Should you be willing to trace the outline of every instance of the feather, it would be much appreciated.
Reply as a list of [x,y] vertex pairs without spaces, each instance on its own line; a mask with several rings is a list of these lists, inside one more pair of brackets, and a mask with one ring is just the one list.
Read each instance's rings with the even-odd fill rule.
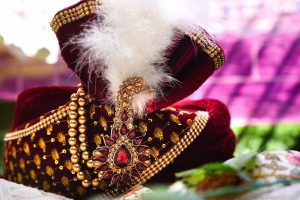
[[89,66],[89,72],[94,72],[104,79],[108,81],[108,99],[109,103],[114,104],[117,99],[118,90],[123,81],[131,77],[141,77],[151,89],[152,93],[144,93],[134,98],[133,105],[134,112],[141,116],[143,114],[146,103],[151,99],[160,96],[162,86],[177,81],[167,72],[169,71],[165,58],[166,51],[172,46],[173,42],[182,37],[184,33],[189,32],[196,28],[202,30],[201,24],[207,25],[208,13],[205,4],[209,1],[197,0],[103,0],[102,4],[98,6],[96,13],[98,20],[87,26],[80,35],[69,42],[78,45],[81,53],[77,62],[76,70],[80,72],[83,66]]

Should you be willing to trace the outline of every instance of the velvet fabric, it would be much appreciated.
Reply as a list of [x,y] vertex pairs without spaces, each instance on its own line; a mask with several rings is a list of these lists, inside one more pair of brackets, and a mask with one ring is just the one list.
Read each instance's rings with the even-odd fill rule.
[[[149,104],[148,111],[153,111],[170,105],[186,97],[191,94],[205,82],[209,76],[211,76],[215,69],[214,59],[208,56],[199,45],[197,45],[187,34],[184,37],[174,42],[174,44],[170,47],[166,53],[166,63],[169,68],[170,74],[179,82],[174,85],[165,85],[162,89],[164,96]],[[85,87],[94,98],[98,100],[102,100],[106,98],[107,81],[93,73],[90,75],[88,72],[88,66],[84,66],[82,71],[80,73],[75,71],[76,61],[79,55],[78,47],[68,43],[71,39],[79,35],[86,26],[96,20],[96,14],[91,14],[80,19],[63,25],[57,32],[57,36],[61,50],[61,53],[69,68],[77,73]],[[77,4],[63,10],[67,10],[71,8],[75,7],[79,4]],[[212,38],[207,34],[208,39]]]
[[[142,144],[159,149],[159,157],[168,152],[173,145],[170,140],[171,133],[176,132],[180,138],[186,133],[189,119],[193,120],[195,116],[194,112],[200,110],[209,112],[209,119],[205,128],[192,144],[175,159],[173,163],[169,165],[146,183],[165,182],[170,182],[175,180],[174,173],[196,167],[204,163],[225,160],[233,156],[236,140],[234,135],[230,128],[230,115],[225,105],[216,100],[208,100],[190,101],[182,101],[172,105],[172,109],[167,108],[153,112],[143,119],[135,119],[135,125],[144,122],[147,126],[147,133],[143,140]],[[54,124],[51,131],[44,129],[39,131],[33,136],[24,137],[20,140],[14,140],[5,143],[5,178],[11,181],[74,198],[81,198],[96,192],[100,194],[105,191],[105,187],[96,190],[83,188],[80,181],[72,181],[75,175],[71,173],[72,169],[69,162],[70,156],[67,149],[71,148],[67,142],[69,137],[67,133],[68,127],[67,122],[64,118],[59,124]],[[19,122],[15,121],[14,129],[20,129],[24,128],[26,124],[30,125],[39,121],[39,117],[32,118],[27,116],[27,112],[33,112],[35,116],[45,115],[45,117],[51,114],[51,111],[69,101],[69,95],[75,92],[77,88],[67,87],[42,87],[28,90],[20,94],[17,104],[16,116]],[[89,151],[92,152],[96,147],[95,136],[101,133],[106,135],[110,135],[110,126],[113,120],[114,114],[108,112],[107,108],[98,102],[92,102],[97,106],[94,112],[90,104],[87,108],[88,124]],[[155,128],[162,128],[164,139],[161,140],[155,137]],[[180,124],[171,120],[171,114],[178,116]],[[180,114],[181,111],[187,111],[192,112],[189,114]],[[93,174],[93,170],[86,168],[82,168]],[[161,148],[162,143],[167,144],[165,148]],[[153,138],[153,141],[148,141],[149,136]],[[43,112],[48,109],[48,114]],[[105,123],[100,121],[105,119]],[[26,107],[31,104],[32,107]],[[26,120],[25,124],[21,122]],[[95,126],[94,122],[98,122]]]

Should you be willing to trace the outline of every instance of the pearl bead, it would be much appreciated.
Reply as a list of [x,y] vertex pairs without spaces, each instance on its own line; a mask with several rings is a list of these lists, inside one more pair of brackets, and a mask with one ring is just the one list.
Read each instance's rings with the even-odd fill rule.
[[73,146],[71,147],[70,148],[70,153],[73,155],[78,153],[78,151],[77,147]]
[[82,158],[85,160],[89,160],[89,152],[86,151],[82,153]]
[[97,179],[93,179],[92,184],[94,187],[95,187],[99,186],[99,180]]
[[89,180],[85,179],[86,180],[82,181],[82,186],[86,188],[88,188],[90,185],[91,184]]
[[77,133],[76,129],[72,128],[71,127],[68,131],[69,136],[71,137],[75,137]]
[[75,164],[78,163],[79,159],[80,158],[76,155],[72,155],[71,158],[71,162]]
[[93,160],[89,160],[87,163],[88,168],[93,168]]
[[86,103],[85,99],[81,98],[78,99],[78,104],[81,106],[85,106],[86,104]]
[[83,172],[78,172],[77,175],[78,180],[82,181],[83,180],[85,179],[85,176]]
[[77,139],[72,137],[71,139],[70,137],[68,141],[71,146],[72,146],[76,145],[77,141]]
[[78,108],[78,111],[77,111],[79,115],[85,115],[85,113],[86,113],[84,108],[82,107]]
[[78,107],[77,103],[73,102],[72,101],[69,105],[70,110],[72,111],[76,111]]

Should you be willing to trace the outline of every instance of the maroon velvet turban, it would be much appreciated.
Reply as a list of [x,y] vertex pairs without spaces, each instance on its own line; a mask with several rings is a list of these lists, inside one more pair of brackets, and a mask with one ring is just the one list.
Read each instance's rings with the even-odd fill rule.
[[[232,157],[236,141],[235,137],[230,127],[230,115],[225,105],[215,100],[184,101],[183,99],[194,92],[217,69],[223,65],[224,59],[223,51],[211,38],[208,34],[201,35],[196,32],[184,36],[173,44],[167,54],[167,64],[170,68],[172,76],[179,81],[179,85],[167,85],[163,87],[164,98],[157,99],[147,106],[147,114],[142,118],[135,117],[130,108],[131,96],[147,89],[147,85],[138,76],[126,81],[121,85],[117,104],[113,106],[104,104],[107,82],[95,74],[91,75],[93,82],[89,81],[88,67],[84,67],[79,75],[83,87],[42,87],[29,89],[20,94],[17,101],[12,131],[5,136],[5,179],[70,197],[77,198],[95,193],[114,195],[120,194],[137,184],[174,181],[174,173],[180,171],[193,168],[207,162],[222,161]],[[96,4],[94,0],[86,0],[78,3],[57,13],[51,24],[53,29],[57,36],[62,51],[62,55],[70,69],[75,70],[76,62],[81,50],[69,42],[70,38],[80,34],[87,24],[92,24],[96,20],[95,11]]]

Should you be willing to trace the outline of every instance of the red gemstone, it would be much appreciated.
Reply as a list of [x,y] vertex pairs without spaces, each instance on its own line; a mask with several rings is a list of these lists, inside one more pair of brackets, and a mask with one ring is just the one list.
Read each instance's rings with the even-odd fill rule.
[[105,156],[100,156],[96,158],[97,160],[103,163],[105,163],[107,159],[107,157]]
[[134,131],[130,131],[128,135],[128,138],[131,139],[135,138],[137,135],[135,131],[133,130]]
[[140,176],[137,170],[133,169],[131,172],[131,175],[135,177],[139,177]]
[[131,162],[131,154],[127,147],[125,145],[121,145],[117,150],[114,156],[114,162],[116,166],[120,168],[124,168],[128,166]]
[[147,148],[147,146],[138,146],[137,150],[138,152],[139,153],[144,152]]
[[143,138],[141,137],[134,139],[133,142],[134,145],[140,145],[142,142]]
[[115,175],[112,180],[111,185],[115,185],[117,183],[121,180],[121,176],[119,175]]
[[144,162],[148,160],[149,158],[147,156],[143,155],[139,155],[138,158],[140,161]]
[[122,126],[120,131],[121,131],[122,134],[126,134],[127,130],[128,129],[124,126]]
[[113,130],[112,137],[115,141],[116,140],[119,138],[119,133],[117,131]]
[[104,140],[106,145],[108,146],[112,146],[114,144],[114,140],[113,140],[109,138],[106,138],[105,136]]
[[136,166],[136,168],[140,171],[142,171],[146,169],[147,168],[144,164],[140,163],[139,162]]
[[122,121],[126,121],[128,118],[128,116],[126,112],[124,112],[121,116]]
[[108,170],[108,166],[107,165],[103,165],[98,168],[97,169],[101,171],[107,171]]
[[110,181],[111,180],[113,176],[113,172],[109,171],[103,176],[103,180],[108,181]]
[[128,174],[124,174],[122,178],[122,182],[129,184],[130,184],[131,180],[129,175]]
[[101,148],[97,148],[97,149],[100,153],[104,155],[108,155],[109,151],[110,150],[106,147],[99,147]]

